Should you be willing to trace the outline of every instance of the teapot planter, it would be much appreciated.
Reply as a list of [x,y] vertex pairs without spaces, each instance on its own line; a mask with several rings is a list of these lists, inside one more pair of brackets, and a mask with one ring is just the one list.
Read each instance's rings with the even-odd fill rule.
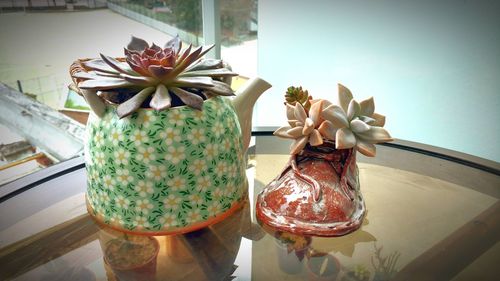
[[239,208],[246,195],[247,189],[245,154],[251,134],[251,110],[244,110],[239,116],[235,109],[252,108],[257,98],[270,85],[258,78],[248,82],[233,100],[223,97],[215,97],[205,100],[201,111],[185,106],[176,107],[163,111],[157,111],[150,109],[140,109],[131,115],[121,119],[116,115],[116,108],[107,105],[104,115],[100,117],[93,113],[89,116],[85,149],[85,160],[88,177],[87,206],[90,213],[100,222],[121,230],[154,234],[163,234],[189,232],[220,221]]
[[[254,78],[241,87],[234,98],[225,97],[229,85],[231,72],[212,61],[199,60],[201,47],[190,54],[191,45],[181,55],[178,37],[171,41],[162,49],[154,45],[141,51],[141,55],[156,52],[153,62],[162,61],[158,66],[148,68],[151,74],[128,60],[137,52],[132,49],[143,43],[134,37],[126,50],[127,61],[134,71],[127,69],[124,60],[114,60],[101,54],[102,61],[78,61],[72,65],[73,88],[84,96],[91,109],[87,126],[85,148],[85,162],[88,177],[86,199],[88,212],[100,223],[121,231],[139,234],[156,235],[186,233],[219,222],[240,208],[247,194],[245,153],[250,141],[252,109],[257,99],[270,85],[262,79]],[[109,95],[121,91],[132,80],[132,87],[140,86],[133,95],[120,104],[114,104],[105,98]],[[171,67],[165,67],[165,56],[173,52],[175,56]],[[113,69],[123,70],[136,75],[131,78],[124,72],[114,74]],[[131,111],[132,100],[142,98],[138,101]],[[178,79],[168,73],[179,72]],[[147,95],[153,95],[147,107]],[[208,77],[191,77],[207,73]],[[145,81],[157,84],[144,86]],[[158,72],[166,77],[160,80]],[[196,60],[195,67],[188,66]],[[211,78],[220,74],[221,78]],[[103,61],[112,67],[104,66]],[[108,84],[117,84],[114,88]],[[206,69],[216,65],[214,69]],[[183,104],[179,105],[179,97]]]

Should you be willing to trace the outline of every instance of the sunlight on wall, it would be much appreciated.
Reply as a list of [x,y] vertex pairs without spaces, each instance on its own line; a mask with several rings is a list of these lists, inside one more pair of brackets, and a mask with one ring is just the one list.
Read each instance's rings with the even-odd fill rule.
[[259,100],[254,120],[256,126],[279,126],[285,124],[284,108],[275,109],[282,105],[285,89],[291,85],[302,85],[316,98],[337,99],[337,82],[349,87],[358,101],[371,96],[375,97],[376,111],[387,116],[387,128],[394,137],[452,149],[500,162],[500,130],[498,125],[500,121],[500,19],[496,12],[500,7],[500,2],[483,0],[466,2],[448,1],[373,1],[367,2],[321,1],[309,2],[303,1],[259,0],[258,75],[272,83],[274,87]]

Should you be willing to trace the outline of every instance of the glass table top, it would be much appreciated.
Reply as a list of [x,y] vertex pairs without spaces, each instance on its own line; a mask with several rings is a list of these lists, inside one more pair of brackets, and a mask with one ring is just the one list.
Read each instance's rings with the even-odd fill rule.
[[403,145],[378,146],[377,158],[358,157],[361,190],[365,199],[368,212],[361,229],[347,235],[333,238],[305,237],[277,231],[259,224],[255,217],[254,205],[257,195],[281,170],[288,160],[288,143],[271,136],[256,136],[249,151],[247,174],[249,181],[248,198],[243,208],[220,223],[188,234],[169,236],[139,236],[122,233],[97,225],[87,213],[85,206],[86,175],[82,161],[63,172],[58,172],[29,183],[25,180],[16,183],[26,185],[25,190],[2,198],[0,205],[0,280],[449,280],[497,280],[500,270],[497,265],[500,258],[500,176],[497,162],[491,167],[482,165],[481,160],[472,157],[462,160],[443,150]]

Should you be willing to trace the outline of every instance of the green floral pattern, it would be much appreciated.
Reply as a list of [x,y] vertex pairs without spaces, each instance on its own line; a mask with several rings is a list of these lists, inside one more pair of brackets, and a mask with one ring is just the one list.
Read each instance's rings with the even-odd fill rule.
[[87,139],[85,157],[88,179],[87,199],[93,214],[102,222],[126,230],[151,232],[174,231],[190,225],[202,222],[225,212],[241,199],[245,190],[246,179],[245,175],[241,132],[236,114],[230,104],[225,98],[215,97],[204,102],[202,112],[185,106],[162,111],[142,109],[128,117],[119,120],[113,107],[109,107],[102,120],[91,114],[87,128]]

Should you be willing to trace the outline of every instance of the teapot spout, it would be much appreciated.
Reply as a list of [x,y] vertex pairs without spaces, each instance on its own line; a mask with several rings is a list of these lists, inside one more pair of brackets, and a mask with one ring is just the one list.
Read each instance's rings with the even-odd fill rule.
[[236,97],[231,101],[234,107],[237,114],[240,125],[242,131],[243,141],[243,147],[245,151],[248,147],[250,142],[252,125],[252,118],[253,108],[257,100],[265,91],[271,87],[271,84],[260,78],[256,77],[249,80],[244,85],[240,87],[236,93]]

